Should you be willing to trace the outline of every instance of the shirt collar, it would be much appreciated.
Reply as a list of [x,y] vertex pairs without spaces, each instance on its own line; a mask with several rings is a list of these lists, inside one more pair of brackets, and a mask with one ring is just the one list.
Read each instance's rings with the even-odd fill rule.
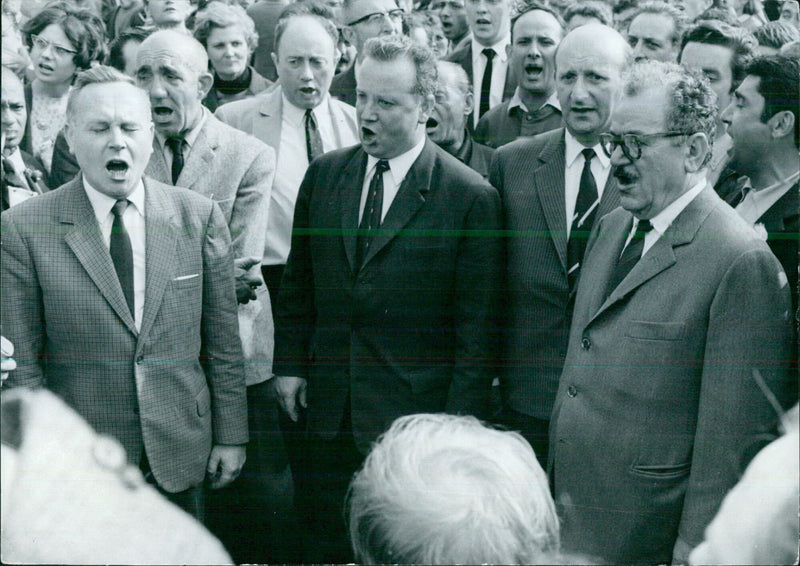
[[[565,128],[565,142],[566,146],[565,151],[565,159],[567,167],[571,167],[583,150],[588,148],[582,144]],[[610,158],[606,155],[598,141],[598,143],[593,147],[597,158],[604,170],[610,168]]]
[[[210,113],[207,108],[203,106],[201,118],[198,123],[183,136],[183,140],[189,148],[191,148],[199,135]],[[166,137],[156,131],[156,138],[162,150],[165,148],[165,143]]]
[[[103,193],[93,187],[83,174],[82,178],[84,190],[91,204],[99,224],[104,223],[116,202],[118,200]],[[139,212],[141,216],[144,216],[145,189],[142,180],[140,179],[135,189],[127,196],[127,200],[134,205]]]
[[662,236],[677,217],[697,196],[706,186],[706,181],[704,177],[690,189],[676,199],[650,220],[654,230]]
[[[392,176],[398,186],[405,177],[410,169],[421,153],[427,138],[428,137],[423,135],[421,141],[412,148],[406,152],[388,160],[389,165]],[[367,171],[368,173],[374,169],[379,159],[371,155],[368,156]]]
[[[526,107],[519,94],[520,88],[519,85],[515,90],[512,98],[509,100],[508,111],[509,116],[512,110],[517,107],[521,108],[524,112],[529,112],[528,108]],[[555,92],[543,103],[542,107],[547,106],[551,106],[560,112],[561,110],[559,101]]]
[[504,64],[507,60],[506,45],[510,44],[510,33],[507,34],[496,43],[490,46],[485,46],[479,43],[474,36],[471,39],[473,65],[482,55],[482,51],[488,47],[492,48],[495,52],[495,58]]
[[[304,122],[306,109],[295,106],[286,98],[285,93],[282,93],[283,114],[285,119],[298,127],[302,126]],[[329,114],[329,94],[326,93],[320,104],[311,110],[316,120]]]

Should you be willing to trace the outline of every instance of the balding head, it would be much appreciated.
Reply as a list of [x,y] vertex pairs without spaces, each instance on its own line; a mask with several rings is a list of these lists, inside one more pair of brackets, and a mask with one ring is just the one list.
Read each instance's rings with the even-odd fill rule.
[[577,28],[567,34],[559,45],[556,55],[556,80],[558,97],[568,131],[586,146],[594,146],[598,141],[599,134],[607,130],[615,101],[620,88],[622,71],[629,65],[632,59],[631,50],[624,38],[616,30],[601,24],[591,23]]
[[192,37],[170,30],[162,30],[151,35],[141,44],[137,56],[136,80],[138,85],[149,93],[153,112],[153,119],[157,132],[166,137],[181,137],[198,124],[202,116],[202,100],[213,85],[213,76],[208,70],[208,59],[205,50],[199,42]]

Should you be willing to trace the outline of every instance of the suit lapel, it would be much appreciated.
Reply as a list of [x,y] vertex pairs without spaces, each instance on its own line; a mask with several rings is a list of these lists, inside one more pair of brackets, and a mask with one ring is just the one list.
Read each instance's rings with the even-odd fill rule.
[[[213,122],[216,118],[207,114],[205,123],[193,145],[180,175],[175,185],[179,186],[194,189],[193,184],[209,172],[209,163],[213,161],[215,152],[219,144]],[[211,198],[212,194],[207,194],[203,195]]]
[[134,321],[127,304],[108,250],[105,244],[92,207],[85,193],[80,177],[63,188],[64,204],[60,217],[61,224],[73,226],[65,233],[65,242],[70,248],[98,289],[114,311],[133,334],[137,334]]
[[169,207],[160,187],[145,178],[146,264],[145,306],[142,319],[140,337],[147,336],[160,307],[165,289],[171,278],[173,273],[176,238],[176,229],[172,221],[175,212]]
[[282,88],[279,86],[268,95],[262,97],[263,99],[258,109],[258,115],[255,120],[253,126],[253,135],[271,147],[275,149],[276,155],[276,160],[279,158],[282,118]]
[[366,171],[367,155],[360,147],[344,168],[339,178],[338,195],[338,201],[341,207],[341,214],[342,230],[345,252],[352,271],[357,273],[359,266],[355,265],[356,257],[358,218],[362,189]]
[[171,175],[171,171],[167,166],[164,153],[163,153],[158,141],[154,135],[153,144],[153,150],[145,172],[147,176],[167,184],[172,184]]
[[595,223],[604,216],[621,205],[620,204],[618,185],[613,173],[614,171],[613,167],[612,167],[603,191],[603,195],[598,206],[597,212],[595,216]]
[[[769,233],[788,231],[787,224],[796,224],[800,205],[800,197],[798,193],[798,185],[796,182],[788,191],[765,212],[757,221],[757,223],[763,223],[765,230]],[[793,218],[794,222],[790,222]]]
[[565,190],[565,145],[563,132],[556,138],[552,138],[550,142],[543,147],[538,158],[542,164],[532,175],[532,181],[537,187],[536,193],[540,201],[549,230],[552,239],[563,267],[567,269],[567,248]]

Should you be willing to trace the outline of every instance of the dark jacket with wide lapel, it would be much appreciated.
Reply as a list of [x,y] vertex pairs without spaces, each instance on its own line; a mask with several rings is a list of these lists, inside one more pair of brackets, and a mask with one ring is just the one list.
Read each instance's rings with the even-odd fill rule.
[[212,444],[241,444],[247,441],[246,397],[237,322],[230,241],[221,212],[210,201],[183,190],[145,179],[146,265],[145,304],[141,329],[137,332],[81,179],[77,179],[57,190],[24,202],[2,214],[2,307],[3,333],[15,344],[18,366],[9,379],[10,386],[48,387],[72,405],[97,431],[115,436],[125,447],[130,463],[138,465],[143,445],[158,483],[167,491],[180,491],[202,482]]
[[[566,352],[571,318],[571,302],[567,272],[567,236],[565,194],[565,130],[560,129],[527,139],[518,140],[496,150],[490,173],[490,181],[500,192],[504,213],[504,227],[508,232],[506,243],[507,266],[504,299],[504,324],[502,389],[505,402],[514,410],[545,420],[549,420]],[[610,173],[594,222],[619,205],[619,196],[615,177]]]
[[789,284],[792,291],[793,309],[796,313],[798,306],[798,245],[800,226],[800,186],[796,183],[757,220],[757,224],[763,224],[768,236],[767,244],[781,263],[788,278]]
[[355,62],[349,69],[335,76],[331,83],[329,92],[331,96],[351,106],[355,106],[356,100],[356,91]]
[[400,415],[422,412],[457,412],[485,416],[488,409],[497,297],[501,264],[499,238],[500,210],[498,194],[481,177],[428,140],[422,152],[408,172],[361,267],[355,264],[359,205],[368,155],[359,146],[330,152],[312,162],[298,193],[291,251],[276,307],[275,374],[308,378],[309,431],[331,439],[339,429],[349,392],[354,438],[359,449],[366,454],[371,443]]
[[776,414],[752,375],[756,368],[772,392],[783,405],[796,402],[797,385],[787,368],[792,344],[788,322],[789,294],[779,277],[780,264],[744,221],[707,186],[680,214],[622,282],[609,294],[606,288],[632,225],[632,215],[620,208],[605,216],[595,227],[587,249],[578,290],[566,359],[550,426],[550,470],[562,526],[562,540],[565,551],[582,553],[610,563],[668,563],[674,558],[684,562],[689,549],[701,542],[704,530],[716,512],[726,492],[738,481],[740,473],[755,450],[743,451],[775,424]]

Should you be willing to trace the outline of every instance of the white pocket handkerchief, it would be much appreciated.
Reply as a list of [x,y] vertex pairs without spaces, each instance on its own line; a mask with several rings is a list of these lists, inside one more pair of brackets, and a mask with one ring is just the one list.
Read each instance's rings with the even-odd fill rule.
[[192,279],[198,277],[199,277],[200,273],[196,273],[194,274],[193,274],[182,276],[177,277],[172,280],[174,281],[182,281]]

